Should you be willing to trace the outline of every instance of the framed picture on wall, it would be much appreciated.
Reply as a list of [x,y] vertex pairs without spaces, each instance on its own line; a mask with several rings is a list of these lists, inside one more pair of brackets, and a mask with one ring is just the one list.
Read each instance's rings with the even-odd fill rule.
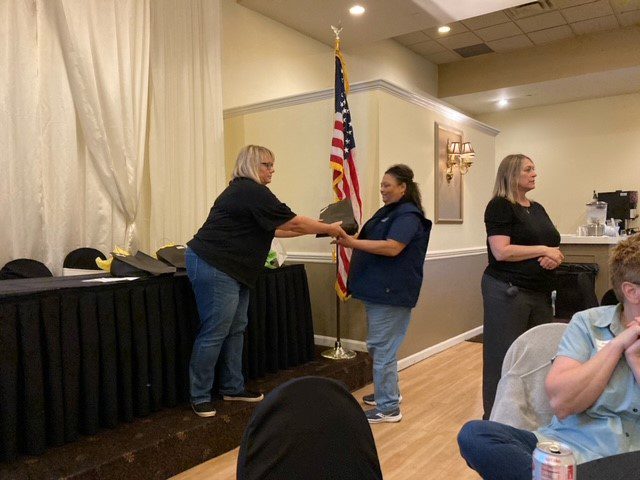
[[448,156],[447,145],[451,142],[462,142],[462,131],[435,122],[435,157],[434,161],[435,169],[435,223],[448,224],[458,224],[463,223],[463,187],[462,189],[463,176],[458,168],[448,168],[447,163]]

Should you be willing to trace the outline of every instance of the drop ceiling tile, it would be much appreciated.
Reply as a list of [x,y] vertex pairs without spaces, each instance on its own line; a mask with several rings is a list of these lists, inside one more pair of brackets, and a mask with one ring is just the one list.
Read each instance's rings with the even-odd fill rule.
[[422,55],[426,55],[440,52],[447,51],[445,47],[441,45],[437,42],[433,40],[429,40],[427,41],[412,45],[409,48],[416,53]]
[[429,40],[429,37],[421,31],[409,33],[395,37],[393,38],[405,46],[413,45]]
[[483,40],[486,41],[496,40],[513,36],[523,33],[514,22],[511,22],[501,24],[476,30],[473,32],[477,35]]
[[435,27],[428,29],[422,31],[430,37],[430,38],[438,40],[442,38],[450,37],[462,33],[467,32],[470,30],[460,22],[454,22],[447,25],[452,29],[447,34],[442,34],[437,31],[438,27]]
[[559,9],[576,6],[585,4],[590,3],[594,3],[600,0],[552,0],[555,7]]
[[609,16],[585,20],[580,22],[572,23],[571,26],[577,34],[586,34],[601,31],[611,30],[619,28],[618,22],[614,14]]
[[599,0],[599,1],[588,4],[568,8],[561,10],[562,14],[569,23],[573,23],[594,18],[607,16],[614,14],[611,6],[607,0]]
[[446,51],[431,54],[422,56],[433,63],[438,64],[449,63],[461,60],[462,58],[461,56],[454,52],[448,50],[444,50]]
[[620,12],[626,12],[638,10],[640,9],[640,0],[611,0],[611,3],[615,11]]
[[521,29],[525,32],[529,32],[541,30],[568,24],[563,17],[558,11],[554,11],[526,18],[516,22]]
[[461,21],[465,26],[471,30],[475,30],[503,23],[509,22],[510,20],[503,11],[499,11],[463,20]]
[[467,32],[460,34],[439,39],[439,43],[450,49],[460,48],[481,43],[484,43],[480,38],[471,32]]
[[622,26],[628,26],[640,23],[640,10],[631,11],[619,14],[619,19]]
[[539,45],[566,38],[574,36],[574,33],[568,25],[560,26],[538,31],[527,33],[528,37],[537,45]]
[[515,50],[532,46],[534,44],[524,35],[519,35],[513,37],[487,42],[487,45],[495,51],[500,53]]

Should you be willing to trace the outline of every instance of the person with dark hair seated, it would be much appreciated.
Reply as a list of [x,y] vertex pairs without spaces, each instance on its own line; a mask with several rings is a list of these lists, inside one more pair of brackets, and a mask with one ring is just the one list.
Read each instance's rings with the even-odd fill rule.
[[458,436],[460,451],[467,464],[486,479],[531,479],[532,453],[539,441],[557,441],[565,444],[572,450],[578,463],[618,454],[640,450],[640,260],[640,234],[622,241],[613,249],[610,260],[612,285],[621,303],[614,306],[603,306],[576,313],[567,328],[548,376],[545,385],[555,415],[550,424],[532,432],[491,421],[471,421],[464,425]]

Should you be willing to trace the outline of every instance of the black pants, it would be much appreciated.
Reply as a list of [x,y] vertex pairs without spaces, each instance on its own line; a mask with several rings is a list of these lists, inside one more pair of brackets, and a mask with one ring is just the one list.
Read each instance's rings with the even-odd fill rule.
[[550,293],[537,292],[520,288],[517,292],[508,292],[509,284],[485,274],[482,278],[482,289],[484,312],[483,347],[483,392],[484,420],[489,418],[494,401],[498,382],[500,378],[503,360],[508,349],[515,339],[530,328],[541,324],[553,322]]

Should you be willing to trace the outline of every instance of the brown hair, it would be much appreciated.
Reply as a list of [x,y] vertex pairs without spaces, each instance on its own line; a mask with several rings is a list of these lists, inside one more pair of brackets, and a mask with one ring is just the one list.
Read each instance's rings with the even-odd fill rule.
[[624,298],[621,287],[622,283],[629,282],[640,285],[640,234],[636,234],[626,239],[621,241],[612,249],[609,260],[610,274],[610,278],[612,286],[618,300],[622,302]]

